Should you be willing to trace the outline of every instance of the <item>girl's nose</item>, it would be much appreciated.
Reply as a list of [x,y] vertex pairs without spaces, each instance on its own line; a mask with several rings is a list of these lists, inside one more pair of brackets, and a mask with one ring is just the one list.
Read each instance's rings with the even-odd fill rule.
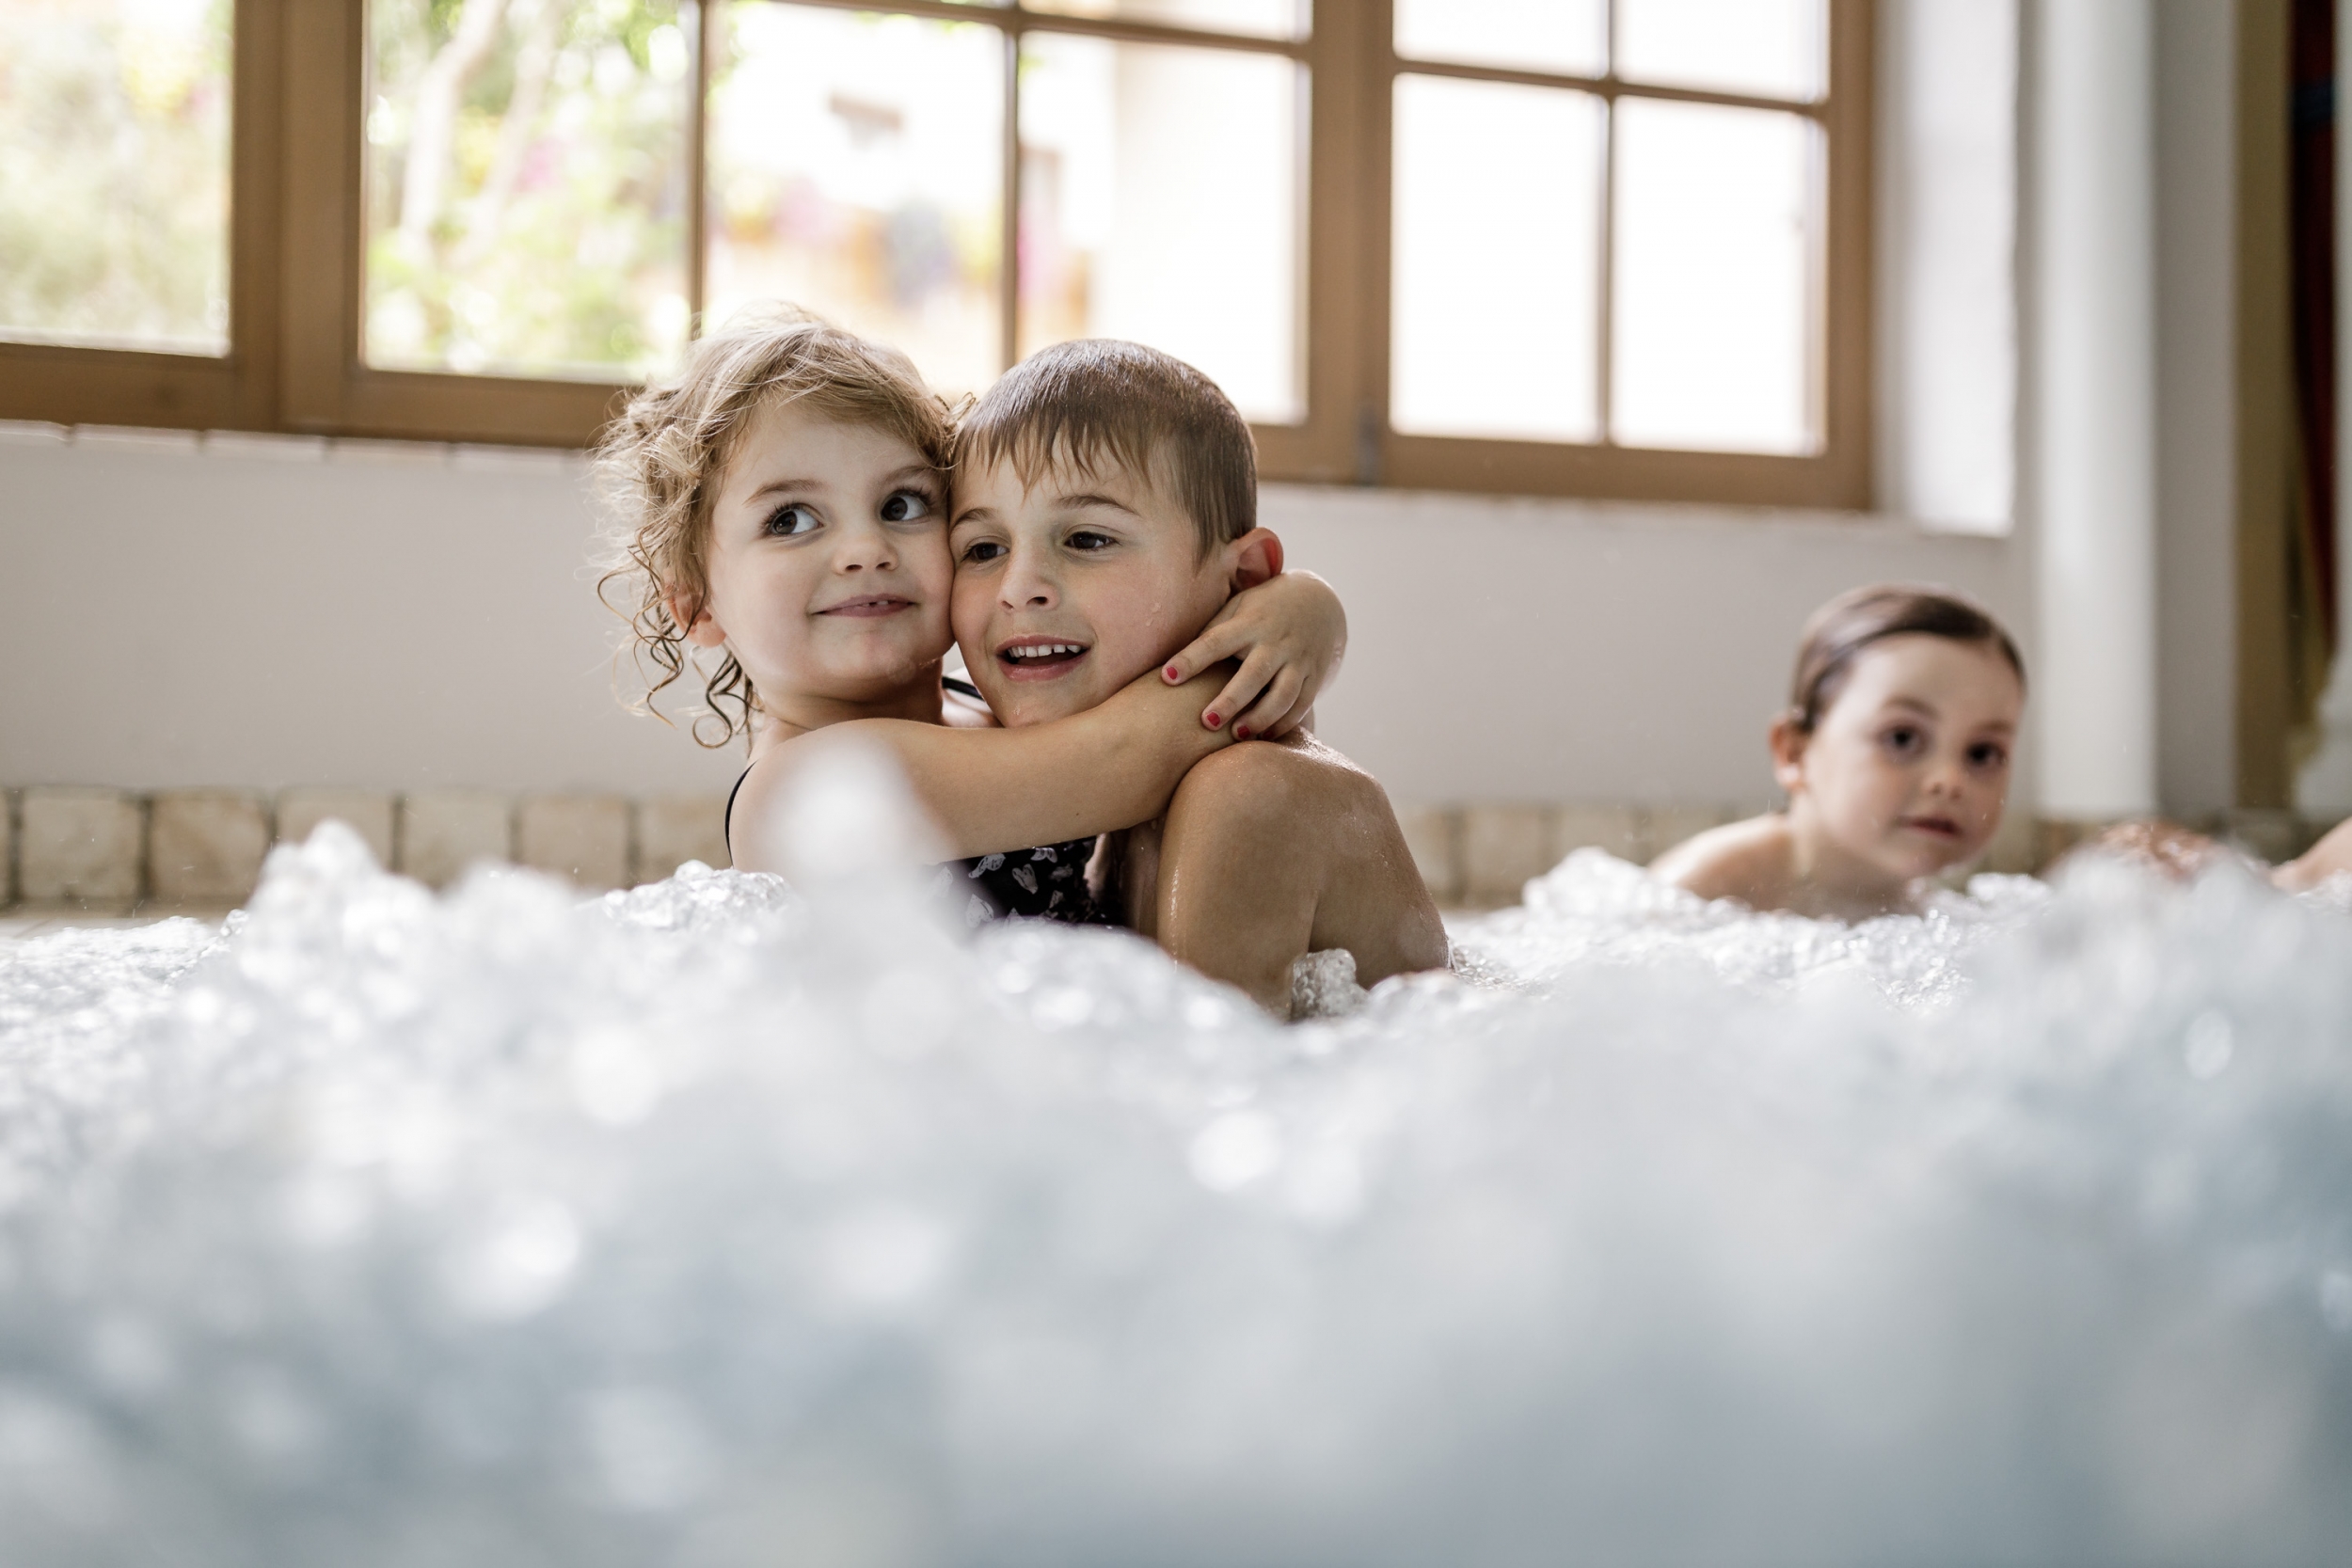
[[846,574],[866,569],[886,572],[898,565],[896,544],[888,532],[877,526],[845,528],[836,535],[835,570]]

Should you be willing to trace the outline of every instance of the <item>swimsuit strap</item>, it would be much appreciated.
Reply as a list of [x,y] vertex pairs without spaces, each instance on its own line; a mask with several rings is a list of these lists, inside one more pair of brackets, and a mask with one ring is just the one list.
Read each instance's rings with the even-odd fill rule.
[[739,776],[728,796],[723,823],[723,834],[728,849],[731,863],[733,857],[731,832],[732,811],[740,788],[752,768],[747,767]]
[[969,682],[959,678],[943,676],[942,685],[944,689],[985,702],[984,698],[977,687]]

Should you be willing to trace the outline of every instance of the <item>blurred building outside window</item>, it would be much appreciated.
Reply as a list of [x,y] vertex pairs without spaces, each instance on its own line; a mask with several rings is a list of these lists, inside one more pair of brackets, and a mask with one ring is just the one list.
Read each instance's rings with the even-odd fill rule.
[[230,184],[230,116],[232,0],[0,0],[0,339],[219,356],[228,350]]

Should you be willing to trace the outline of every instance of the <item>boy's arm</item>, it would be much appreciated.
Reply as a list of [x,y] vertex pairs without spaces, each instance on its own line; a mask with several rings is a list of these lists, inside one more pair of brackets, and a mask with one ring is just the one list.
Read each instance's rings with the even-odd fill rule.
[[830,726],[784,743],[745,776],[734,816],[735,865],[748,871],[784,871],[773,813],[794,770],[830,743],[879,744],[890,752],[945,840],[945,853],[956,859],[1066,841],[1150,820],[1164,811],[1179,782],[1196,761],[1230,744],[1230,731],[1209,731],[1196,721],[1200,703],[1227,673],[1222,667],[1181,687],[1168,687],[1156,672],[1143,676],[1092,709],[1044,724],[1010,729],[961,729],[900,720],[860,720]]
[[1170,659],[1162,675],[1171,684],[1183,683],[1221,659],[1242,658],[1240,669],[1200,717],[1208,728],[1229,727],[1241,738],[1281,738],[1307,719],[1317,696],[1335,677],[1345,652],[1347,626],[1343,605],[1328,583],[1309,571],[1284,571],[1236,594],[1197,639]]

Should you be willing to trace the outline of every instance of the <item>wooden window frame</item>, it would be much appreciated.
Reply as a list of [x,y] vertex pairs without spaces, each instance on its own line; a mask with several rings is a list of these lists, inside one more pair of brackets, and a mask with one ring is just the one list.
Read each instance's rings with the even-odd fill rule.
[[[1871,0],[1828,0],[1828,74],[1821,99],[1804,105],[1735,92],[1693,90],[1628,83],[1611,71],[1598,77],[1402,60],[1394,52],[1391,0],[1369,0],[1377,55],[1367,116],[1367,228],[1364,249],[1375,264],[1362,319],[1375,351],[1365,379],[1367,427],[1380,431],[1378,471],[1362,478],[1406,488],[1857,510],[1871,504],[1871,75],[1873,22]],[[1816,454],[1762,454],[1400,434],[1388,423],[1392,83],[1404,73],[1578,90],[1614,101],[1630,98],[1758,107],[1813,118],[1824,129],[1824,212],[1814,280],[1822,333],[1814,376],[1822,445]],[[1607,397],[1608,284],[1613,208],[1613,147],[1603,144],[1601,383]]]
[[[1825,128],[1827,208],[1818,285],[1823,308],[1822,451],[1813,455],[1779,456],[1397,434],[1388,426],[1391,110],[1395,78],[1404,71],[1684,101],[1760,103],[1743,95],[1634,87],[1613,77],[1583,78],[1399,60],[1393,50],[1391,0],[1322,0],[1309,39],[1290,40],[929,0],[799,0],[795,3],[986,24],[1006,33],[1009,77],[1024,35],[1041,32],[1288,55],[1307,71],[1303,422],[1253,426],[1265,480],[1589,498],[1864,510],[1870,504],[1870,0],[1829,0],[1830,73],[1823,100],[1802,110]],[[230,348],[223,358],[0,342],[0,418],[572,447],[586,446],[629,389],[613,383],[378,370],[363,362],[365,0],[238,0],[235,49]],[[1009,96],[1005,128],[1003,329],[1010,332],[1018,281],[1010,264],[1020,202],[1017,116]],[[700,318],[707,201],[690,203],[690,302]],[[696,41],[690,182],[703,188],[701,115],[708,53]]]

